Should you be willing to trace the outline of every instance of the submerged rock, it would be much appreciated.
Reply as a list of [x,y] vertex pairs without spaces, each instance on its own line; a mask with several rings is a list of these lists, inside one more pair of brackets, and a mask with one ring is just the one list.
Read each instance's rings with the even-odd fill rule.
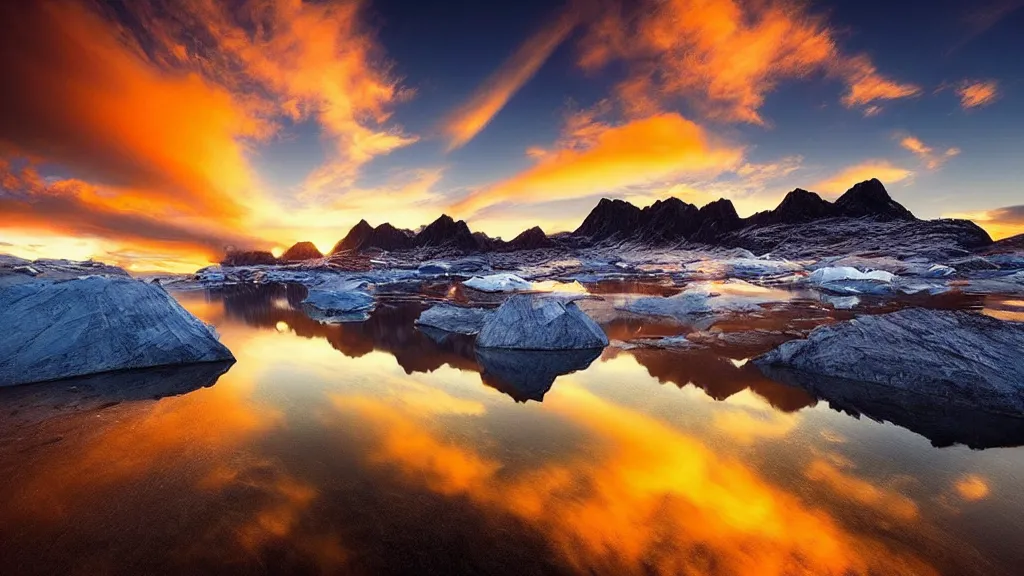
[[39,382],[112,371],[194,363],[234,360],[231,352],[219,342],[211,328],[185,310],[159,286],[122,276],[93,276],[62,281],[32,280],[0,288],[0,326],[6,327],[0,338],[0,386]]
[[825,376],[879,384],[905,391],[941,397],[947,403],[965,405],[979,410],[1024,416],[1024,324],[1005,321],[969,312],[931,310],[915,308],[876,316],[863,316],[847,322],[815,328],[807,339],[788,342],[755,360],[760,367],[783,367]]
[[554,350],[599,349],[607,346],[608,340],[602,329],[572,302],[528,295],[513,295],[485,321],[477,340],[478,347],[535,350]]
[[341,291],[313,289],[309,291],[308,296],[302,302],[303,308],[309,317],[322,322],[336,323],[365,321],[375,307],[375,299],[368,293],[355,290]]
[[474,335],[480,332],[486,320],[492,311],[480,308],[468,308],[444,304],[440,304],[422,312],[415,322],[417,326],[433,328],[447,332],[468,335]]

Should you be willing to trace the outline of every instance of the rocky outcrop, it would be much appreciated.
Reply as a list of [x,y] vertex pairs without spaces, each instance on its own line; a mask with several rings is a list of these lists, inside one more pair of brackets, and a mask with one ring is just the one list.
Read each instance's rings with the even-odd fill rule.
[[78,279],[51,281],[28,277],[0,288],[0,325],[6,327],[0,338],[0,386],[39,382],[113,371],[195,363],[234,360],[231,352],[219,342],[211,328],[185,310],[160,287],[124,276],[91,276]]
[[322,258],[324,256],[316,247],[312,242],[305,241],[303,242],[298,242],[282,254],[280,260],[286,262],[302,261]]
[[486,320],[492,311],[480,308],[469,308],[447,304],[439,304],[422,312],[415,322],[416,326],[432,328],[446,332],[467,335],[475,335],[480,332]]
[[755,360],[758,366],[781,367],[818,375],[877,384],[917,394],[938,396],[948,403],[969,406],[975,409],[1024,417],[1024,324],[1000,320],[975,313],[914,308],[877,316],[863,316],[847,322],[815,328],[807,339],[788,342]]
[[375,309],[375,299],[370,294],[357,290],[327,290],[315,289],[310,291],[302,303],[303,308],[309,317],[319,321],[329,323],[360,322],[366,320],[371,312]]
[[278,259],[273,256],[273,254],[267,251],[233,251],[228,253],[221,263],[222,266],[245,266],[268,265],[274,265],[278,263]]
[[571,350],[602,348],[608,345],[608,340],[601,328],[572,302],[529,295],[514,295],[509,298],[485,321],[477,340],[477,347],[530,350]]
[[763,226],[750,226],[721,237],[718,243],[726,246],[744,248],[756,253],[770,253],[775,257],[794,259],[815,259],[839,255],[866,253],[901,258],[919,257],[935,261],[964,256],[981,247],[991,245],[991,239],[985,231],[971,221],[946,219],[925,221],[917,220],[887,220],[844,218],[831,218],[799,224],[782,224]]

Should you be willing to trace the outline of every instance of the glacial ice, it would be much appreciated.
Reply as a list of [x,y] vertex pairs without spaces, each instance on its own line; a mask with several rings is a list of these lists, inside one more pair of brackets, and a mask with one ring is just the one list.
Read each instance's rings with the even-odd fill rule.
[[536,350],[565,350],[603,348],[608,345],[608,339],[601,328],[572,302],[532,295],[517,295],[510,297],[492,314],[485,321],[477,339],[477,346],[481,348],[494,348]]
[[0,288],[0,326],[8,327],[0,337],[0,386],[39,382],[120,370],[195,363],[234,360],[231,352],[219,342],[212,328],[187,312],[159,286],[119,275],[115,276],[92,276],[69,280],[52,280],[28,279]]

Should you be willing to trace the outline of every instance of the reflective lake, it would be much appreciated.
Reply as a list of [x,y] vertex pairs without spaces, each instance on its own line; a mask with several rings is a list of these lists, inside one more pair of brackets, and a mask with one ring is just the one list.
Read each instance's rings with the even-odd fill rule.
[[[0,574],[298,573],[649,574],[1020,574],[1024,565],[1024,449],[1020,423],[991,420],[985,415],[944,414],[928,405],[919,413],[884,401],[866,406],[858,391],[833,403],[766,378],[743,359],[766,348],[732,340],[719,347],[677,350],[612,345],[599,355],[479,355],[467,338],[449,337],[439,344],[412,325],[424,305],[419,297],[385,298],[367,323],[326,326],[309,319],[300,309],[304,288],[270,287],[176,294],[185,307],[216,327],[238,363],[151,371],[0,390]],[[605,324],[613,341],[637,335],[672,335],[679,327],[639,321]],[[1019,317],[1022,310],[1012,299],[981,302],[990,314]]]

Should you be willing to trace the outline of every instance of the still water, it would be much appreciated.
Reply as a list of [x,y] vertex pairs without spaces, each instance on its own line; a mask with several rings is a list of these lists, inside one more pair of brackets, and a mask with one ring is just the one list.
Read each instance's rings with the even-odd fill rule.
[[[0,391],[0,574],[300,573],[647,574],[1021,574],[1024,562],[1024,447],[972,449],[895,426],[845,414],[800,389],[772,382],[744,363],[742,350],[669,350],[611,347],[595,358],[554,359],[478,358],[471,342],[453,338],[439,345],[412,326],[424,303],[409,298],[383,303],[367,323],[329,326],[311,321],[299,308],[302,288],[275,286],[237,292],[178,294],[185,307],[214,326],[238,359],[235,365],[163,370]],[[606,327],[613,339],[624,339],[622,332],[660,334],[671,328],[633,323]]]

